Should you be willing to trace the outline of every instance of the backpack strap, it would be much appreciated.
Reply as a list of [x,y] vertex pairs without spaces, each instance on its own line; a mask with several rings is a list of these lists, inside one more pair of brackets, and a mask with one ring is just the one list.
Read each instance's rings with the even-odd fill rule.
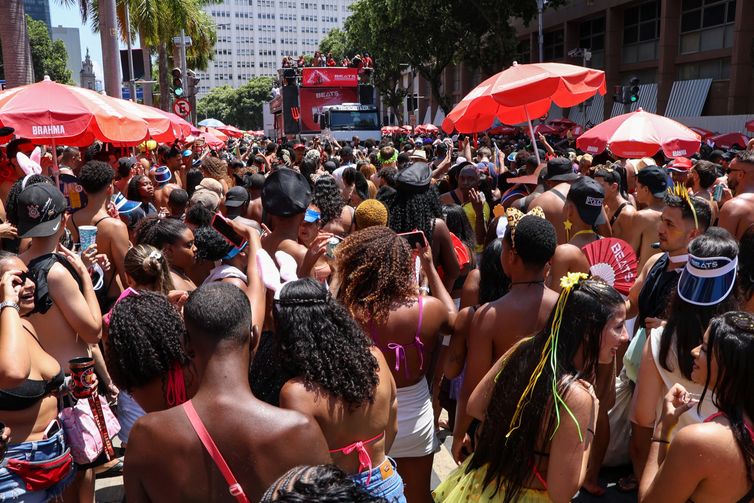
[[183,403],[182,407],[190,422],[192,427],[198,436],[200,440],[228,484],[230,494],[235,497],[239,503],[250,503],[250,501],[246,496],[243,489],[234,476],[222,455],[195,410],[190,400]]

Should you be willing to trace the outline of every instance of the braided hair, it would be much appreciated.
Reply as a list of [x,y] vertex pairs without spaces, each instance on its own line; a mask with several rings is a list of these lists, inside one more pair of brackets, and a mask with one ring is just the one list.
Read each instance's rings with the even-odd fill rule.
[[287,283],[280,292],[280,298],[276,303],[277,309],[273,309],[280,358],[283,368],[292,375],[301,377],[307,387],[316,384],[354,408],[367,402],[372,403],[379,380],[378,376],[379,364],[370,351],[371,342],[341,304],[334,300],[324,286],[310,277]]
[[105,355],[107,367],[115,384],[120,388],[130,391],[134,388],[145,386],[156,378],[160,378],[164,381],[170,370],[177,364],[185,366],[190,362],[182,345],[186,332],[182,317],[163,294],[146,291],[140,291],[138,295],[130,295],[119,301],[112,310]]
[[386,322],[392,307],[396,304],[407,303],[414,300],[417,295],[417,285],[415,279],[415,266],[412,251],[407,241],[398,236],[395,232],[385,227],[374,226],[352,233],[335,250],[336,263],[335,268],[340,281],[338,297],[358,322],[365,324],[372,320],[378,323]]

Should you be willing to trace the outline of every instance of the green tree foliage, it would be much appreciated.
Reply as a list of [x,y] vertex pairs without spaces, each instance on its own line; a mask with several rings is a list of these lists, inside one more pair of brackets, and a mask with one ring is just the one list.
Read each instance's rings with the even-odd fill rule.
[[324,39],[320,42],[319,49],[322,54],[325,56],[331,52],[335,60],[339,62],[344,56],[348,55],[349,49],[349,42],[346,32],[338,28],[334,28],[328,32]]
[[[502,70],[512,62],[516,49],[515,30],[508,21],[515,16],[528,24],[537,13],[536,0],[358,0],[350,7],[353,13],[346,22],[345,31],[351,52],[365,50],[372,53],[375,63],[375,82],[390,105],[399,110],[392,102],[399,103],[398,95],[406,96],[406,91],[399,86],[401,65],[408,64],[428,81],[434,97],[447,114],[452,104],[451,97],[443,90],[442,79],[443,71],[448,65],[462,61],[481,70],[484,78]],[[569,0],[549,0],[547,9],[565,4]],[[394,90],[399,90],[390,100],[387,95]]]
[[238,89],[234,89],[228,85],[213,88],[208,95],[199,100],[197,107],[200,120],[204,118],[214,118],[244,130],[257,129],[262,129],[263,125],[262,110],[263,103],[270,100],[273,79],[269,77],[258,77],[250,80]]
[[[27,15],[26,19],[35,81],[41,81],[46,74],[54,81],[65,84],[73,84],[71,73],[67,68],[67,51],[63,42],[52,40],[44,22],[35,20]],[[2,68],[2,58],[0,54],[0,68]]]

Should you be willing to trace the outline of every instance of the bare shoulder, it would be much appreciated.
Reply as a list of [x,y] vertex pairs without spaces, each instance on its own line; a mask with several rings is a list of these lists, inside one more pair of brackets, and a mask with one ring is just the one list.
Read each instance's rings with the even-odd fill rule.
[[595,404],[599,402],[592,384],[583,380],[576,380],[568,389],[565,399],[566,403],[572,411],[575,415],[591,413]]
[[127,227],[125,223],[119,218],[114,218],[105,218],[100,224],[99,228],[105,233],[111,234],[115,234],[119,232],[125,232],[127,237]]
[[582,251],[576,246],[567,242],[556,247],[555,253],[552,259],[553,262],[560,260],[570,260],[579,258],[583,256]]

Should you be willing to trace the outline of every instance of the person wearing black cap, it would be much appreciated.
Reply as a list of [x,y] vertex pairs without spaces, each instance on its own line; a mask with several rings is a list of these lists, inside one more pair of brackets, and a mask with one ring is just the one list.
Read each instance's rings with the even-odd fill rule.
[[382,202],[388,207],[389,220],[388,226],[397,233],[403,233],[421,230],[432,250],[434,264],[443,269],[443,283],[446,289],[450,290],[460,273],[459,267],[449,230],[442,217],[442,209],[437,191],[431,183],[432,173],[428,164],[424,162],[414,162],[398,172],[395,178],[396,193],[386,196]]
[[556,230],[559,244],[567,242],[566,234],[563,217],[563,209],[570,186],[580,175],[574,172],[571,161],[562,157],[557,157],[547,161],[547,166],[541,175],[547,190],[543,193],[529,202],[528,211],[537,206],[542,208],[548,221],[552,223]]
[[89,345],[99,342],[101,327],[100,309],[87,268],[77,255],[59,245],[59,239],[64,234],[68,217],[66,213],[66,201],[60,190],[48,183],[38,183],[27,187],[19,194],[17,202],[18,233],[20,238],[31,238],[31,246],[20,257],[29,268],[29,273],[36,283],[35,311],[29,318],[39,336],[40,342],[47,352],[57,359],[63,368],[68,368],[69,359],[90,354]]
[[637,270],[641,270],[651,256],[660,252],[651,246],[658,241],[658,227],[665,204],[664,199],[668,184],[668,176],[662,168],[655,166],[646,166],[637,173],[635,199],[641,209],[637,211],[631,221],[631,225],[625,240],[633,247],[639,261]]
[[245,216],[247,213],[249,202],[249,194],[245,188],[240,186],[231,187],[226,195],[225,205],[226,215],[228,218],[232,219],[238,216]]
[[588,244],[601,238],[596,231],[597,226],[606,223],[604,208],[604,190],[598,182],[589,177],[582,177],[571,185],[563,210],[563,219],[566,224],[566,234],[569,241],[558,246],[552,259],[549,283],[549,287],[555,291],[560,292],[560,279],[570,272],[589,272],[589,264],[581,249]]
[[274,258],[276,251],[282,251],[294,258],[298,265],[298,277],[308,276],[317,260],[326,250],[326,245],[330,235],[322,234],[315,239],[309,250],[298,242],[298,234],[300,225],[304,218],[304,214],[312,199],[311,187],[304,177],[298,172],[289,168],[282,167],[272,172],[266,179],[262,191],[262,203],[265,214],[269,216],[270,227],[274,230],[262,238],[263,248]]
[[719,225],[727,230],[739,240],[750,226],[754,223],[754,150],[739,151],[730,166],[726,171],[728,175],[728,186],[734,192],[735,196],[724,204],[720,210]]

